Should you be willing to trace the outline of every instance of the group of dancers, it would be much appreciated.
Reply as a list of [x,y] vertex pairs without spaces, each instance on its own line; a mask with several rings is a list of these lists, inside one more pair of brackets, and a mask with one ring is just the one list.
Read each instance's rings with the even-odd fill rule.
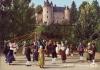
[[[76,47],[72,44],[67,44],[67,42],[61,42],[63,41],[59,42],[56,42],[51,40],[45,41],[47,40],[38,40],[40,41],[35,41],[31,44],[29,44],[27,45],[26,41],[24,41],[22,47],[23,47],[22,54],[26,56],[27,62],[26,60],[26,65],[29,66],[31,65],[31,53],[33,56],[33,62],[36,61],[37,61],[40,68],[43,68],[45,64],[45,59],[46,55],[48,57],[52,57],[51,63],[56,63],[56,59],[60,56],[63,64],[64,62],[65,64],[67,57],[72,56],[72,57],[74,56],[74,52],[78,51],[77,52],[79,53],[80,57],[80,61],[81,61],[85,60],[83,59],[85,51],[87,54],[87,55],[86,59],[94,64],[95,63],[95,59],[96,47],[95,43],[91,42],[90,42],[86,45],[84,45],[81,41],[77,47]],[[6,42],[5,45],[4,51],[5,57],[6,58],[5,61],[10,64],[14,62],[13,61],[17,60],[15,59],[16,57],[16,53],[19,48],[18,49],[18,44],[15,42],[14,41],[12,42],[8,41],[10,42]],[[73,49],[77,48],[76,49],[76,50]]]

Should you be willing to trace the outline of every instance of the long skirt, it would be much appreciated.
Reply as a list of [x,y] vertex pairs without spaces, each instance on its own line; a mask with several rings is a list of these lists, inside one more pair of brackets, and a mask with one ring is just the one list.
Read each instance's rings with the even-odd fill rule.
[[7,62],[9,63],[13,63],[11,62],[15,60],[13,52],[13,50],[10,50],[7,55]]
[[66,56],[65,51],[61,51],[60,55],[61,53],[61,58],[62,60],[66,60]]
[[40,55],[39,53],[38,62],[39,66],[43,66],[44,64],[44,55]]
[[57,54],[56,51],[54,52],[52,52],[52,58],[57,58]]
[[38,52],[34,52],[33,55],[33,61],[38,61]]

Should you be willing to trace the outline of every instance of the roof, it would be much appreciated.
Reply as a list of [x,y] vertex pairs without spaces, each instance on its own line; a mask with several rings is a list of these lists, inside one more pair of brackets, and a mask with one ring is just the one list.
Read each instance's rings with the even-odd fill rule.
[[66,7],[53,7],[53,11],[56,12],[64,12],[65,8]]

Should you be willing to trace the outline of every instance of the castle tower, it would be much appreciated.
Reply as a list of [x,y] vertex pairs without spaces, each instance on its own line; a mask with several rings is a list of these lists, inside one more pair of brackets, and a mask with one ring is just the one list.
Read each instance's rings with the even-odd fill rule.
[[53,21],[53,3],[51,1],[51,3],[47,0],[45,2],[44,0],[43,13],[43,23],[48,25],[52,23]]
[[66,19],[69,23],[70,19],[70,10],[68,6],[65,8],[65,21]]

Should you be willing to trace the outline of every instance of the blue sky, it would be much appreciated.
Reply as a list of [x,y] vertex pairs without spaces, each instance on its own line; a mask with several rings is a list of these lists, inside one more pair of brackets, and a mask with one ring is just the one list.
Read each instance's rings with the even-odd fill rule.
[[[71,4],[73,0],[48,0],[51,2],[52,1],[54,5],[56,4],[58,6],[62,6],[63,8],[66,4],[66,6],[71,6]],[[32,3],[36,4],[35,5],[35,6],[39,5],[43,5],[44,1],[45,0],[32,0]],[[79,6],[82,2],[83,1],[85,0],[74,0],[78,8]],[[93,1],[91,0],[86,0],[89,1]],[[99,2],[100,4],[100,0],[98,0]]]

